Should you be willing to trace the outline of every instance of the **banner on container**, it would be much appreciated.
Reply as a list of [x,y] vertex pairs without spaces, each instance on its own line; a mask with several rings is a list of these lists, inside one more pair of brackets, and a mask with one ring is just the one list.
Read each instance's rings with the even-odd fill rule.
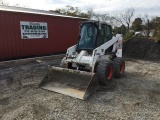
[[23,39],[27,39],[42,38],[48,38],[48,30],[47,23],[43,22],[32,22],[24,21],[20,21],[21,33],[21,38]]

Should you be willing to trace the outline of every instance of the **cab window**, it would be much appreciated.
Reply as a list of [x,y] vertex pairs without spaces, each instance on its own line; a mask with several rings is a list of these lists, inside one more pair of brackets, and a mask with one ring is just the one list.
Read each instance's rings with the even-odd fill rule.
[[107,42],[112,39],[112,30],[110,25],[102,24],[101,28],[98,39],[97,44],[97,46],[99,46]]

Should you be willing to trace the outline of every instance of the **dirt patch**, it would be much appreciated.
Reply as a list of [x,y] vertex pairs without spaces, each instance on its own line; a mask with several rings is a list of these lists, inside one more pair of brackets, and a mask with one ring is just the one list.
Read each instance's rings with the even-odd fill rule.
[[160,59],[160,44],[158,44],[158,43],[151,40],[145,39],[131,39],[127,40],[125,43],[124,41],[123,50],[124,56],[127,57],[139,59],[159,61]]
[[51,61],[45,61],[38,63],[32,63],[25,65],[17,66],[10,68],[0,69],[0,119],[5,120],[46,120],[69,120],[73,119],[80,120],[84,119],[97,120],[112,119],[116,120],[125,119],[135,120],[139,119],[152,120],[160,120],[160,77],[159,79],[160,68],[159,70],[160,63],[155,63],[146,61],[136,60],[130,60],[126,61],[126,71],[125,76],[121,79],[114,79],[114,84],[111,86],[103,86],[92,96],[88,100],[84,101],[60,94],[38,88],[39,83],[46,73],[49,65],[59,66],[60,62],[59,58]]

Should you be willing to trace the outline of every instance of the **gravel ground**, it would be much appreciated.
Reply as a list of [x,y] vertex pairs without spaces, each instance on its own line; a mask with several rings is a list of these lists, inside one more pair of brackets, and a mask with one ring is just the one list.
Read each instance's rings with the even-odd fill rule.
[[11,68],[0,69],[0,119],[5,120],[75,120],[84,120],[88,119],[95,120],[102,120],[106,119],[111,120],[150,120],[160,120],[160,79],[159,75],[160,71],[160,63],[156,63],[145,61],[129,59],[126,62],[126,72],[124,77],[120,79],[114,79],[114,84],[106,87],[101,87],[95,94],[85,101],[45,90],[38,88],[38,84],[46,73],[49,65],[52,66],[52,65],[57,66],[60,64],[60,60],[56,59],[51,61],[37,62],[26,64],[28,65],[15,66]]

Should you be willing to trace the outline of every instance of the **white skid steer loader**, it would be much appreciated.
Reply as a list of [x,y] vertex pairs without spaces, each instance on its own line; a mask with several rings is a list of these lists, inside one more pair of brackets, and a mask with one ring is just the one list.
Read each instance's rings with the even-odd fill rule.
[[99,84],[104,85],[109,84],[111,81],[113,77],[121,77],[124,73],[125,67],[125,63],[123,59],[122,58],[122,35],[118,34],[116,36],[112,36],[112,27],[106,23],[102,22],[90,21],[86,21],[80,24],[80,33],[78,39],[78,43],[75,45],[67,49],[66,55],[67,56],[62,59],[61,63],[61,67],[51,67],[44,78],[40,83],[39,86],[45,89],[71,96],[77,98],[84,100],[91,95],[99,88]]

